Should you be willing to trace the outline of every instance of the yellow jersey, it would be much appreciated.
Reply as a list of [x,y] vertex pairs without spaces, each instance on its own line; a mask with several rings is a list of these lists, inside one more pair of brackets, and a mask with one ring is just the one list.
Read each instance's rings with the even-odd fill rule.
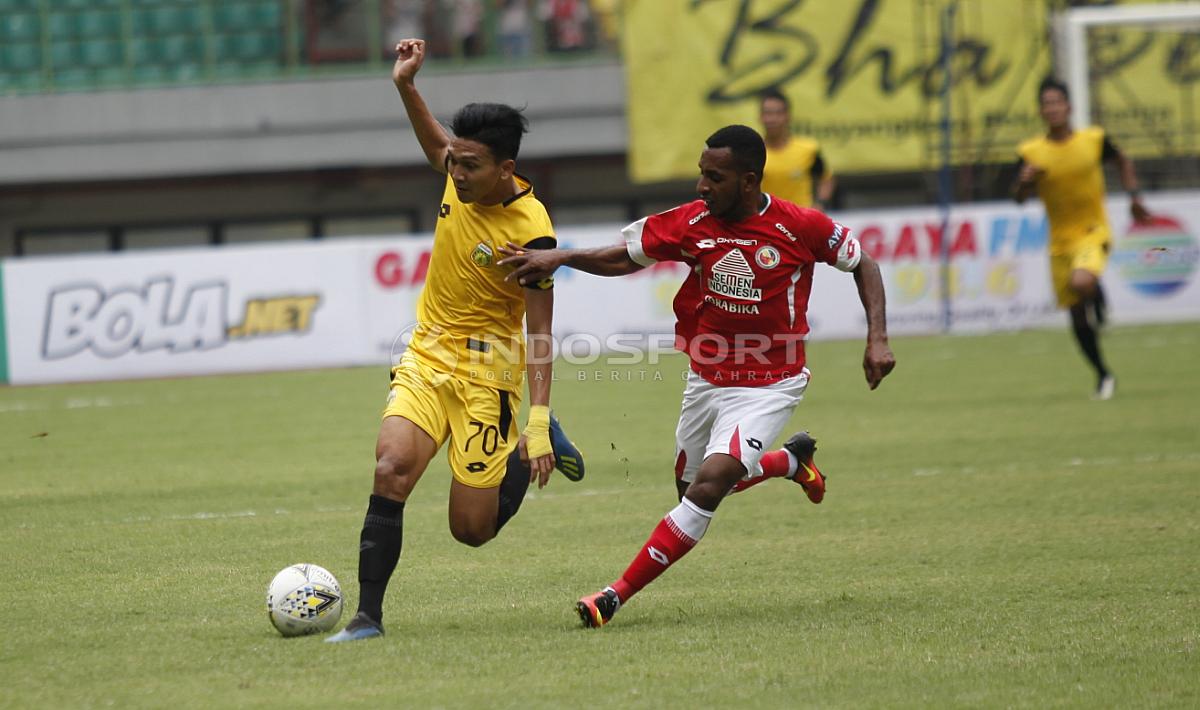
[[[524,246],[545,237],[538,247],[554,247],[554,230],[545,207],[535,198],[529,180],[515,175],[520,192],[500,204],[488,206],[459,201],[451,179],[447,176],[427,277],[417,303],[417,324],[408,348],[412,355],[432,368],[448,375],[486,386],[520,393],[524,380],[525,345],[523,327],[526,288],[503,279],[509,270],[495,264],[501,257],[498,248],[509,242]],[[553,288],[551,278],[535,285],[538,289]]]
[[1104,202],[1105,185],[1102,161],[1105,143],[1104,131],[1097,126],[1074,131],[1066,141],[1053,141],[1044,135],[1021,143],[1017,150],[1023,161],[1045,171],[1036,183],[1038,193],[1045,206],[1050,229],[1049,249],[1051,254],[1063,254],[1071,252],[1082,242],[1090,239],[1107,242],[1110,238]]
[[827,179],[831,174],[825,165],[817,141],[810,138],[793,136],[782,149],[773,149],[767,145],[766,154],[766,161],[762,183],[762,191],[804,207],[813,206],[814,178]]

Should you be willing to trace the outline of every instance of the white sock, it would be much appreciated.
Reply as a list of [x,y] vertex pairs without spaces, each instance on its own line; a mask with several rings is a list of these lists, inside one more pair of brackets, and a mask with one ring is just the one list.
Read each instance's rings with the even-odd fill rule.
[[685,497],[679,505],[667,514],[668,521],[678,532],[697,542],[704,536],[714,512],[703,510]]
[[788,449],[784,448],[783,451],[787,454],[788,462],[788,473],[785,477],[789,479],[793,479],[797,473],[800,467],[799,462],[795,455]]

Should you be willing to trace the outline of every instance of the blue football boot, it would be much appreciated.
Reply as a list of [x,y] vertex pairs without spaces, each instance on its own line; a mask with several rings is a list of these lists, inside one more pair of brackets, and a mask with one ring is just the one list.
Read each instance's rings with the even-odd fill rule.
[[325,643],[339,643],[380,637],[384,635],[383,628],[361,611],[348,623],[346,627],[337,633],[325,639]]
[[555,467],[568,479],[575,482],[582,480],[585,474],[585,466],[583,454],[567,436],[557,418],[551,413],[549,420],[550,425],[549,430],[552,448],[556,461]]

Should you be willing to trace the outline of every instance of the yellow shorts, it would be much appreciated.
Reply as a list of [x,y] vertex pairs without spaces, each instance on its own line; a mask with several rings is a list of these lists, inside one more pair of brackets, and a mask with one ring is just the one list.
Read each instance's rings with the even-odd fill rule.
[[1052,282],[1060,308],[1068,308],[1079,302],[1079,297],[1070,287],[1071,274],[1076,270],[1084,270],[1093,274],[1098,278],[1102,275],[1107,265],[1110,247],[1107,231],[1099,235],[1102,239],[1089,238],[1080,242],[1069,251],[1062,254],[1051,254],[1050,263]]
[[448,459],[453,476],[463,484],[477,488],[491,488],[499,485],[504,476],[507,458],[517,443],[516,415],[520,406],[520,395],[506,390],[491,388],[447,375],[406,354],[392,370],[392,379],[383,417],[400,416],[411,421],[431,436],[439,447],[449,438]]

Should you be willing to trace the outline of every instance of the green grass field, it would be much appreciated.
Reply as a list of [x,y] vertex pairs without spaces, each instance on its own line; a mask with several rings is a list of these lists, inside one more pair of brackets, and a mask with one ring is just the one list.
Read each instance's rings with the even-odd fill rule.
[[860,343],[815,343],[809,351],[814,380],[793,424],[819,437],[818,461],[831,480],[825,503],[813,507],[795,484],[775,480],[726,501],[701,545],[599,630],[581,630],[572,602],[616,578],[674,500],[673,439],[684,362],[673,357],[642,381],[637,369],[587,371],[561,366],[553,395],[559,415],[589,457],[589,476],[575,485],[556,475],[494,542],[476,550],[454,543],[445,524],[449,473],[439,456],[406,508],[404,555],[386,602],[386,639],[333,647],[316,638],[282,639],[265,618],[264,591],[274,572],[292,562],[316,562],[336,573],[354,606],[358,536],[370,484],[378,412],[386,392],[384,368],[29,388],[0,388],[0,526],[6,587],[0,659],[0,707],[801,707],[1197,707],[1200,690],[1200,324],[1112,329],[1104,344],[1121,381],[1116,400],[1090,402],[1092,381],[1066,332],[894,340],[899,367],[877,392],[868,392],[860,374]]

